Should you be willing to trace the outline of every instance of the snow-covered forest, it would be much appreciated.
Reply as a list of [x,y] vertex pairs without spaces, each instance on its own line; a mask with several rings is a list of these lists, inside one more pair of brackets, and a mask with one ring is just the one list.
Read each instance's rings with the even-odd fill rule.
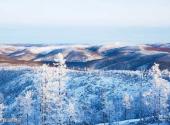
[[77,125],[149,125],[156,125],[154,124],[163,125],[170,124],[170,72],[167,70],[159,70],[159,64],[154,64],[150,70],[131,71],[127,70],[112,70],[108,71],[98,70],[87,70],[81,71],[68,69],[65,64],[65,61],[62,54],[58,54],[57,58],[55,59],[56,63],[52,66],[45,65],[32,67],[26,66],[0,66],[0,125]]

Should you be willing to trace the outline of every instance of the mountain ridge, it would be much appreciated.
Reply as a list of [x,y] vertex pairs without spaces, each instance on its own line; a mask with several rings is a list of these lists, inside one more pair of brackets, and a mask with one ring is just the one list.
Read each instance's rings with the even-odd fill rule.
[[113,70],[117,70],[121,69],[128,70],[149,69],[153,64],[154,63],[159,63],[161,69],[169,69],[170,71],[170,43],[166,43],[168,44],[147,44],[131,46],[125,46],[114,44],[92,45],[87,45],[81,44],[83,45],[67,45],[61,44],[63,45],[58,45],[28,44],[14,44],[16,45],[10,44],[2,44],[0,47],[0,64],[4,63],[12,65],[39,65],[46,64],[53,65],[55,57],[56,58],[57,53],[62,53],[65,59],[66,59],[66,63],[68,68],[77,69],[92,69]]

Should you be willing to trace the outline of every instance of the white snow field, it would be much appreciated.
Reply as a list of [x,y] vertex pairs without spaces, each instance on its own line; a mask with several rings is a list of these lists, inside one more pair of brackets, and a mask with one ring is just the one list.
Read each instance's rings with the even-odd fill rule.
[[16,124],[23,125],[158,125],[169,125],[170,115],[170,108],[169,106],[170,102],[169,98],[170,92],[170,77],[168,71],[160,71],[157,63],[150,70],[142,71],[114,70],[110,71],[92,70],[80,71],[67,69],[63,60],[54,67],[46,65],[34,67],[24,66],[0,66],[0,125],[12,125]]

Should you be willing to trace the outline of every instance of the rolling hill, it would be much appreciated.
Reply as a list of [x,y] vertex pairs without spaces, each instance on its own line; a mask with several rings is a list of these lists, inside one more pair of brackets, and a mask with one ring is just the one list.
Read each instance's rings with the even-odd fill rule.
[[62,53],[64,56],[66,60],[67,67],[71,68],[72,69],[91,69],[114,70],[122,70],[120,69],[128,70],[149,69],[153,64],[155,62],[160,64],[160,68],[163,69],[170,69],[170,44],[166,43],[168,44],[150,44],[134,46],[118,46],[113,44],[99,45],[94,46],[90,45],[43,45],[35,44],[37,45],[27,44],[18,45],[16,44],[9,44],[1,45],[0,48],[0,62],[1,64],[24,65],[39,65],[46,64],[53,65],[55,57],[56,58],[57,53]]

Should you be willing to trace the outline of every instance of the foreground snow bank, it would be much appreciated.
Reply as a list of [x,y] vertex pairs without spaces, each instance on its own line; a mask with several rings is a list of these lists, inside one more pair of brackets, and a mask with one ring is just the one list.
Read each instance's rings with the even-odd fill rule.
[[[140,123],[140,119],[129,119],[131,120],[127,120],[115,122],[108,124],[110,123],[105,123],[95,124],[98,125],[144,125]],[[161,122],[159,123],[157,122],[153,123],[147,123],[149,124],[145,123],[145,125],[170,125],[170,122]]]

